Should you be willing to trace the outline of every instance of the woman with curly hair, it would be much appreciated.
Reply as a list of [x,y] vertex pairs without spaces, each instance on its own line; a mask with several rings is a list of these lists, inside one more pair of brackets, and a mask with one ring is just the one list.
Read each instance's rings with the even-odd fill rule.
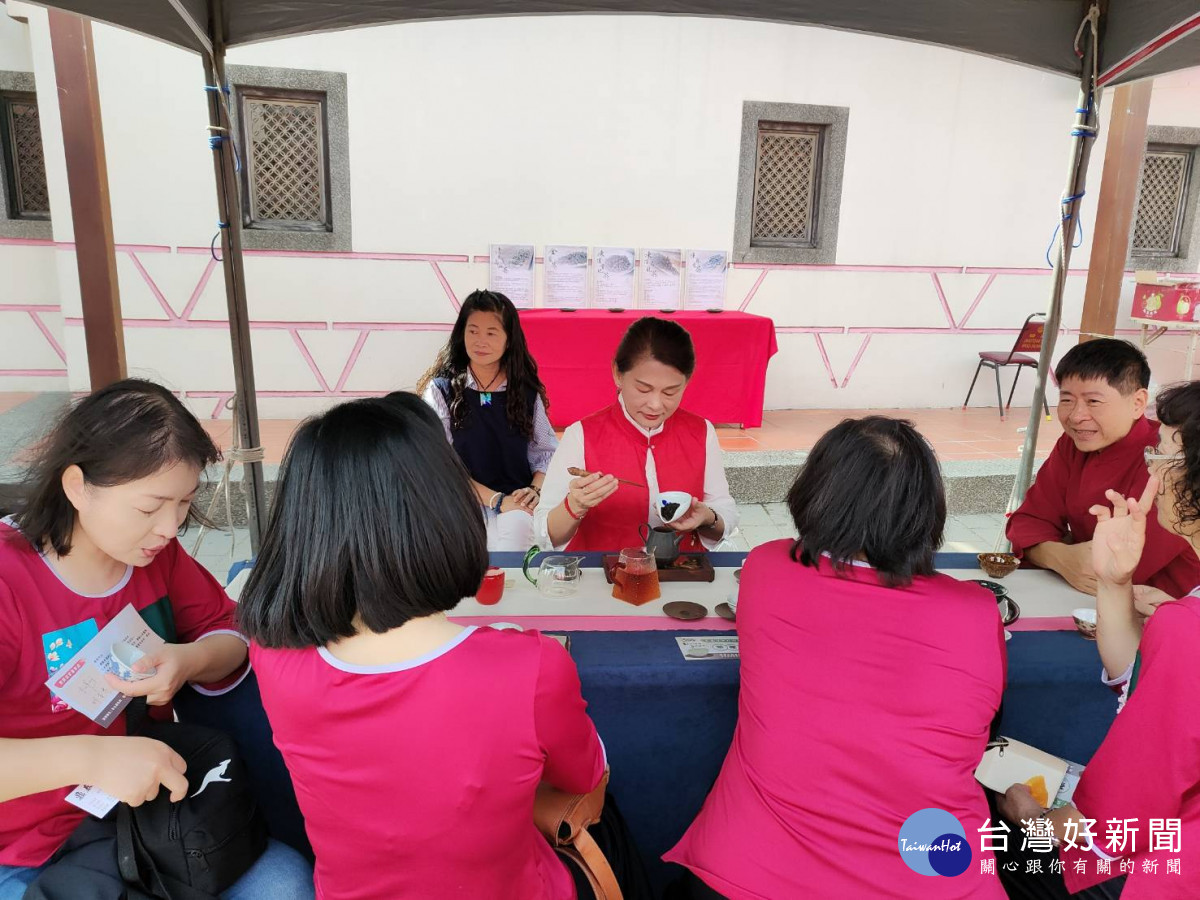
[[416,389],[442,420],[446,435],[471,475],[472,484],[485,515],[489,551],[525,550],[533,541],[533,512],[538,503],[542,481],[558,442],[547,416],[548,398],[534,359],[530,355],[515,306],[504,294],[480,289],[467,296],[447,343]]
[[[1139,499],[1108,490],[1106,503],[1091,508],[1098,521],[1092,541],[1092,563],[1098,580],[1097,609],[1099,627],[1126,636],[1135,655],[1123,705],[1102,744],[1087,766],[1068,806],[1044,811],[1025,785],[1013,785],[1001,800],[1000,810],[1008,820],[1029,827],[1034,820],[1046,819],[1060,848],[1063,877],[1021,897],[1061,897],[1125,872],[1129,873],[1120,896],[1125,900],[1200,897],[1200,716],[1193,715],[1200,692],[1200,666],[1195,659],[1200,642],[1200,587],[1178,601],[1162,602],[1142,630],[1134,602],[1133,576],[1145,547],[1148,518],[1157,504],[1157,521],[1168,531],[1182,536],[1200,556],[1200,382],[1193,381],[1164,391],[1156,400],[1161,442],[1144,453],[1151,479]],[[1113,829],[1112,821],[1138,830]],[[1176,824],[1173,840],[1167,822]]]

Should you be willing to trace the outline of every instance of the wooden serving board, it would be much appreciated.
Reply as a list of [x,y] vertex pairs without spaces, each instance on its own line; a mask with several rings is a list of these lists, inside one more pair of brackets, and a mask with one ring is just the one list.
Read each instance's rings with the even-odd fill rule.
[[[717,575],[706,553],[696,554],[681,554],[673,563],[667,564],[659,563],[658,570],[660,583],[677,582],[700,583],[712,583]],[[604,555],[602,561],[605,577],[609,584],[613,583],[612,573],[618,562],[619,554]]]

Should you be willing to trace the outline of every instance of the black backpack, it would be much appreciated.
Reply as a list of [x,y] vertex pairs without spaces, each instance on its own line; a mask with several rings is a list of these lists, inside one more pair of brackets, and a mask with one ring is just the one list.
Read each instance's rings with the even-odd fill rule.
[[117,812],[117,848],[120,873],[126,884],[160,900],[215,900],[221,892],[232,886],[264,852],[267,844],[267,827],[249,784],[249,775],[231,736],[202,726],[170,722],[148,724],[138,734],[164,742],[185,759],[189,786],[187,798],[173,804],[165,788],[154,800],[133,808],[121,803]]

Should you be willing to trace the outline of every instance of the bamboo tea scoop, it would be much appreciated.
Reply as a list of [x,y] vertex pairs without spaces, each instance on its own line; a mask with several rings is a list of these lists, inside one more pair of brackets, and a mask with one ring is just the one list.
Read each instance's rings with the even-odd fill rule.
[[[567,471],[571,476],[579,478],[586,477],[594,473],[592,473],[576,467],[569,467]],[[618,482],[632,486],[644,488],[646,485],[619,478],[617,478]]]

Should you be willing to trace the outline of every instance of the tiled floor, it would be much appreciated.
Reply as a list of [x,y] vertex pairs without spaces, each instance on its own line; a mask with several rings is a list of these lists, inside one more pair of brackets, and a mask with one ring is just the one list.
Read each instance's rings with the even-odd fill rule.
[[[821,435],[847,417],[880,415],[909,419],[934,446],[942,460],[1018,458],[1028,420],[1029,408],[1012,408],[1003,422],[994,407],[967,409],[791,410],[766,411],[762,428],[744,430],[720,429],[721,444],[726,449],[753,450],[808,450]],[[1045,454],[1063,432],[1056,420],[1048,421],[1042,419],[1039,430],[1038,450]]]
[[4,413],[29,400],[37,396],[35,393],[4,392],[0,392],[0,413]]
[[[739,509],[741,520],[739,532],[731,541],[732,549],[745,551],[765,542],[796,535],[784,503],[742,505]],[[980,552],[992,549],[1002,528],[1004,517],[1000,515],[969,515],[952,517],[947,520],[943,552]],[[205,534],[196,558],[223,583],[233,561],[250,558],[249,532],[244,529],[236,529],[236,541],[231,556],[229,534],[222,532],[210,532]],[[184,547],[191,553],[197,536],[190,532],[183,541]]]
[[[778,410],[765,412],[762,427],[749,429],[722,426],[717,432],[722,448],[728,451],[800,451],[810,449],[820,436],[845,418],[876,414],[909,419],[930,440],[942,461],[1018,459],[1029,412],[1028,408],[1012,408],[1005,420],[1001,421],[995,407],[974,407],[970,409]],[[299,420],[263,419],[260,423],[260,434],[267,464],[279,464]],[[33,393],[0,392],[0,418],[11,412],[20,416],[22,405],[40,396]],[[1038,456],[1044,456],[1063,432],[1056,420],[1042,420],[1039,431]],[[221,447],[227,448],[231,443],[232,421],[223,420],[204,420],[204,425]],[[0,432],[6,423],[0,419]]]
[[[731,540],[737,550],[748,550],[764,542],[784,537],[795,537],[795,530],[785,504],[781,503],[764,504],[745,504],[738,506],[741,519],[738,534]],[[993,549],[1003,529],[1004,515],[966,515],[948,517],[942,550],[946,552],[969,552],[976,553]]]
[[[765,412],[762,427],[753,429],[718,428],[721,447],[727,451],[806,450],[824,433],[845,418],[876,414],[909,419],[930,440],[942,461],[961,460],[1013,459],[1019,457],[1029,410],[1013,408],[1002,422],[994,407],[969,409],[851,410],[783,410]],[[267,463],[279,463],[292,433],[300,422],[295,420],[261,420],[259,429]],[[1042,420],[1039,432],[1038,448],[1040,456],[1044,456],[1063,432],[1057,421]],[[222,447],[228,447],[232,428],[229,420],[205,420],[205,426]]]

